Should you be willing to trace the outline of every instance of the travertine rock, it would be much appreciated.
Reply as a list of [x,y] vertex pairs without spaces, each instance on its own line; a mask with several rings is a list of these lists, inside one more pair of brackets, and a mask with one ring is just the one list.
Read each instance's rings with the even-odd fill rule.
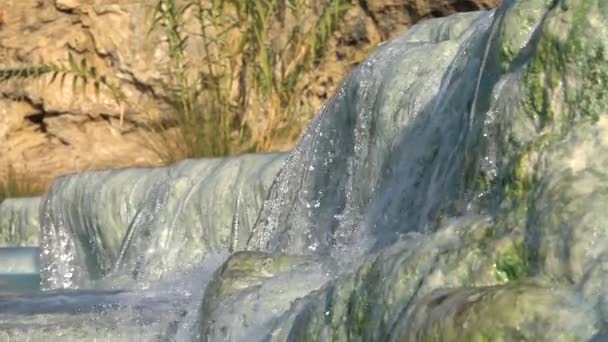
[[56,0],[55,3],[56,8],[63,11],[70,11],[75,9],[79,7],[81,1],[79,0]]

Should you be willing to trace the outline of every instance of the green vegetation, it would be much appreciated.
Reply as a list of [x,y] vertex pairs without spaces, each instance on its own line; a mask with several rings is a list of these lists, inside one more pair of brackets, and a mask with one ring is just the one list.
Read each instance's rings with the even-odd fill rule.
[[[151,124],[149,139],[144,143],[168,163],[185,158],[219,156],[250,151],[271,151],[277,140],[293,141],[306,122],[302,121],[312,110],[299,101],[305,84],[302,80],[305,74],[312,80],[332,34],[337,28],[338,21],[350,4],[348,0],[327,0],[317,9],[308,0],[192,0],[184,2],[175,0],[151,0],[154,9],[151,16],[149,33],[145,39],[156,40],[159,36],[169,58],[164,87],[171,110],[168,117]],[[15,79],[37,79],[49,75],[52,81],[58,78],[63,82],[66,77],[71,77],[74,91],[79,83],[85,92],[87,84],[93,84],[95,91],[107,90],[118,103],[121,110],[121,125],[125,107],[133,108],[119,86],[109,81],[113,75],[102,75],[84,59],[78,63],[70,54],[68,64],[57,62],[14,68],[0,69],[0,84]],[[189,52],[191,46],[202,47],[202,54]]]
[[[125,100],[124,94],[120,91],[119,87],[108,81],[107,77],[103,75],[99,75],[95,67],[89,67],[85,58],[78,63],[71,54],[68,54],[68,63],[66,64],[60,62],[54,63],[45,63],[37,65],[0,69],[0,83],[7,82],[13,80],[25,80],[41,78],[46,75],[51,75],[49,84],[54,83],[59,77],[62,88],[67,77],[72,77],[72,90],[75,92],[80,81],[82,92],[86,91],[87,85],[93,84],[96,94],[98,95],[102,87],[108,90],[113,97],[122,107],[121,102]],[[124,118],[124,114],[121,110],[121,125]]]
[[[151,31],[161,31],[168,46],[171,65],[169,69],[170,89],[172,93],[173,118],[179,131],[177,141],[173,135],[166,138],[158,152],[164,152],[163,159],[171,161],[185,157],[219,156],[247,151],[269,151],[273,141],[290,134],[299,134],[301,127],[296,118],[303,116],[295,100],[300,97],[302,84],[298,82],[303,73],[313,73],[331,34],[336,28],[336,23],[347,7],[348,2],[341,0],[327,1],[320,14],[311,25],[305,25],[304,14],[308,9],[304,0],[214,0],[190,2],[180,7],[172,0],[157,0]],[[186,33],[187,13],[192,10],[199,29],[203,52],[203,70],[191,70],[193,63],[188,62],[187,43],[191,37]],[[287,15],[294,19],[287,41],[278,42],[275,24]],[[168,127],[161,127],[157,131],[166,132]],[[193,74],[199,75],[196,79],[188,78]],[[232,95],[236,87],[239,94]]]
[[525,245],[521,242],[517,242],[504,252],[499,254],[495,263],[495,272],[496,280],[505,283],[519,279],[520,279],[526,276],[528,271],[528,264]]

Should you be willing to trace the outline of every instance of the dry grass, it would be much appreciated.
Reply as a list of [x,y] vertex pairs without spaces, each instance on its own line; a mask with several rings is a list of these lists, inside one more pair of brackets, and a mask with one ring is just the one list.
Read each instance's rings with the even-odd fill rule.
[[0,202],[7,198],[29,197],[38,196],[44,193],[46,189],[41,184],[30,179],[25,175],[27,172],[18,173],[13,166],[9,164],[8,167],[5,179],[0,180]]
[[[171,161],[184,157],[218,156],[249,151],[268,151],[277,139],[289,139],[300,132],[303,123],[298,119],[312,109],[302,107],[297,101],[302,93],[303,83],[298,81],[305,74],[313,74],[325,49],[328,40],[337,27],[337,22],[350,3],[343,0],[327,0],[318,16],[304,16],[312,11],[304,0],[218,0],[194,1],[179,7],[174,0],[157,0],[152,30],[161,30],[168,47],[172,63],[169,74],[173,93],[174,122],[178,139],[175,134],[156,134],[160,138],[162,149],[157,152],[164,160]],[[202,70],[189,70],[191,65],[186,52],[186,45],[190,37],[185,32],[187,11],[194,11],[204,52]],[[278,39],[277,24],[286,17],[290,17],[287,39]],[[195,81],[189,81],[188,75],[200,75]],[[154,130],[158,132],[168,131],[166,126]]]

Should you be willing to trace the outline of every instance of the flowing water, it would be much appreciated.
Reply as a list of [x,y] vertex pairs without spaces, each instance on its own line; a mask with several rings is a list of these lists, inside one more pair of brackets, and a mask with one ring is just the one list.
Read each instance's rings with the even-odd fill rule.
[[[339,89],[320,111],[290,153],[248,155],[219,159],[187,160],[168,167],[90,172],[61,177],[38,203],[4,202],[4,206],[39,208],[40,244],[39,263],[34,249],[0,249],[0,341],[317,341],[520,340],[604,340],[607,327],[608,213],[608,171],[608,99],[603,95],[608,78],[608,7],[602,0],[505,1],[499,9],[425,21],[380,47],[346,78]],[[30,287],[32,276],[39,277],[43,292]],[[24,245],[19,234],[11,234],[12,246]],[[31,223],[12,223],[12,233]]]

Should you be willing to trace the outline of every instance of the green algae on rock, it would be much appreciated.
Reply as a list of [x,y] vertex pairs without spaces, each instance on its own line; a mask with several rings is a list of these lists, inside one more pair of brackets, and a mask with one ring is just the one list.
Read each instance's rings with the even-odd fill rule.
[[[199,334],[198,338],[203,341],[236,340],[246,340],[252,336],[258,335],[261,330],[268,330],[278,315],[288,309],[292,301],[320,288],[329,278],[327,271],[311,258],[286,255],[275,256],[260,252],[238,252],[229,257],[227,261],[216,271],[213,278],[206,288],[204,299],[199,316],[210,318],[199,322],[200,327],[195,327],[195,331]],[[231,319],[233,314],[239,311],[239,320]],[[249,304],[243,306],[244,301]]]
[[491,287],[481,287],[452,290],[438,290],[416,303],[406,317],[408,321],[398,327],[391,337],[390,341],[418,341],[422,340],[447,341],[584,341],[594,337],[597,332],[595,319],[588,308],[571,293],[550,287],[545,287],[532,283],[517,283],[519,284]]

